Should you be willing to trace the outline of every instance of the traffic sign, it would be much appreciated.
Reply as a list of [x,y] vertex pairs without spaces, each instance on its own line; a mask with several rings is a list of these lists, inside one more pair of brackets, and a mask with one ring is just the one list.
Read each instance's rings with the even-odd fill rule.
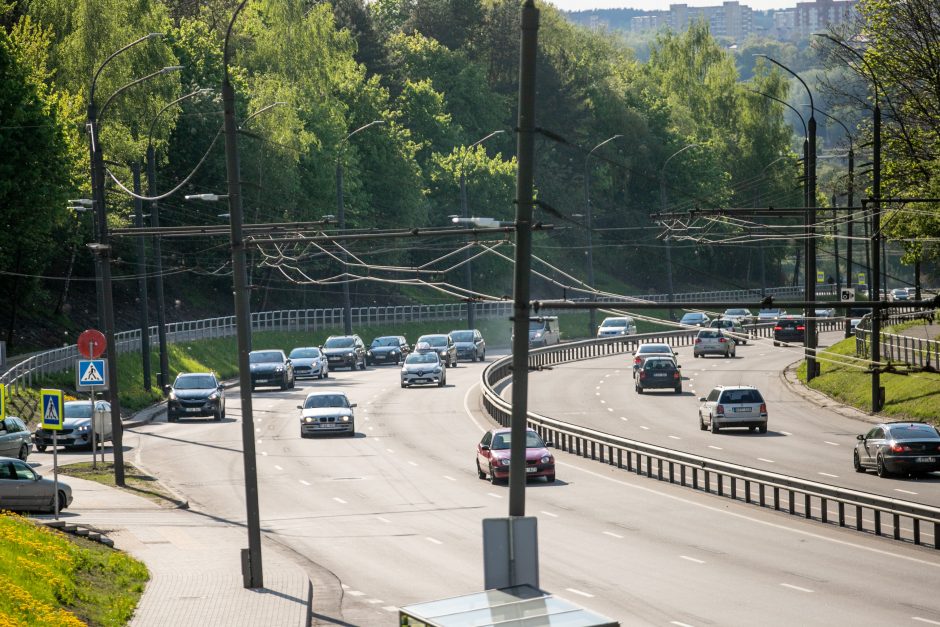
[[105,359],[93,359],[89,360],[78,360],[76,370],[76,388],[80,390],[101,390],[106,389],[108,376],[107,363]]
[[95,359],[101,356],[104,352],[107,346],[106,338],[100,331],[92,329],[82,331],[77,341],[77,346],[80,354],[89,359]]
[[0,420],[4,420],[7,416],[6,414],[7,398],[7,393],[6,386],[0,383]]
[[825,283],[825,275],[824,271],[817,271],[817,275],[816,280],[818,284],[821,284]]
[[861,285],[867,285],[867,280],[866,273],[860,272],[858,274],[858,279],[857,283]]
[[851,288],[843,288],[840,293],[840,300],[843,302],[855,302],[855,290]]
[[42,428],[55,431],[63,429],[63,394],[61,390],[53,389],[41,389]]

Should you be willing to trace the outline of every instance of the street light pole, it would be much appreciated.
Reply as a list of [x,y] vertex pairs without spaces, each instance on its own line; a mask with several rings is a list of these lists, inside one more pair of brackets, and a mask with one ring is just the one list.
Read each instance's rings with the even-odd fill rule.
[[[671,160],[683,152],[694,147],[703,145],[700,141],[686,145],[668,157],[663,164],[660,171],[660,191],[661,211],[666,213],[666,196],[665,173],[666,167]],[[674,297],[673,273],[671,251],[671,244],[668,232],[665,236],[667,275],[668,298],[669,302],[674,302]],[[670,321],[675,319],[673,309],[670,308],[669,313]],[[763,257],[761,269],[763,275]]]
[[242,435],[248,541],[248,550],[242,549],[242,569],[244,588],[263,588],[263,579],[258,488],[249,360],[251,327],[249,298],[247,282],[245,245],[242,232],[242,207],[240,189],[240,168],[237,144],[237,125],[235,115],[235,95],[229,74],[229,43],[234,23],[248,0],[242,0],[236,8],[226,31],[223,52],[223,71],[222,94],[228,197],[229,205],[236,327],[237,331],[238,364],[242,420]]
[[[345,137],[338,147],[335,168],[335,173],[337,193],[337,208],[338,226],[341,231],[346,228],[344,202],[343,169],[342,161],[343,151],[349,139],[356,134],[374,125],[384,124],[384,120],[374,120],[354,130]],[[352,335],[352,330],[351,302],[348,276],[346,276],[348,268],[347,264],[348,256],[344,246],[341,255],[343,266],[344,279],[342,283],[344,302],[343,318],[344,322],[344,335]]]
[[[603,141],[590,150],[585,159],[584,169],[585,173],[584,177],[586,204],[586,223],[587,245],[586,257],[587,267],[587,282],[589,287],[592,291],[592,301],[596,296],[596,292],[594,284],[593,241],[593,232],[592,209],[590,197],[590,174],[589,161],[594,152],[606,144],[616,139],[623,137],[622,133],[615,135]],[[596,333],[596,311],[592,308],[589,312],[589,336],[594,337]]]
[[[144,390],[149,392],[151,388],[151,351],[149,329],[149,303],[146,264],[146,238],[140,237],[138,241],[138,284],[140,304],[140,324],[141,334],[140,343],[142,363],[142,374]],[[141,195],[141,168],[139,163],[135,160],[131,165],[133,179],[135,216],[135,225],[138,229],[143,227],[143,215]]]
[[[97,69],[91,82],[87,112],[87,125],[89,132],[89,142],[92,198],[92,205],[95,211],[97,231],[97,242],[90,246],[95,254],[100,268],[101,292],[99,320],[104,323],[107,346],[107,362],[109,374],[108,397],[111,409],[112,445],[116,486],[125,486],[123,454],[123,428],[121,420],[117,362],[117,351],[114,320],[110,262],[111,254],[110,236],[107,223],[104,190],[104,163],[99,131],[99,115],[95,102],[95,90],[97,81],[104,68],[121,53],[142,42],[162,36],[162,33],[150,33],[126,45],[110,55]],[[104,110],[110,98],[101,109]]]
[[[499,129],[492,132],[468,146],[461,159],[460,166],[460,189],[462,213],[462,218],[469,219],[469,213],[466,188],[465,165],[467,155],[469,151],[494,136],[505,132]],[[466,253],[466,260],[464,265],[465,283],[468,294],[467,304],[468,326],[469,330],[475,328],[475,300],[472,294],[472,287],[471,252],[468,246]],[[469,246],[470,239],[469,235],[467,241]]]

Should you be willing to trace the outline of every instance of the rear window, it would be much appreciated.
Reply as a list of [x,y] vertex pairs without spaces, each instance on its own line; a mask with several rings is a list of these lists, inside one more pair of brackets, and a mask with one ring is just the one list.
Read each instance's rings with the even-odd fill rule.
[[645,370],[668,370],[670,371],[675,370],[675,366],[672,360],[662,359],[652,359],[646,361]]
[[894,426],[890,428],[890,435],[895,439],[935,439],[940,437],[936,429],[928,425],[905,425],[903,426]]
[[723,391],[719,402],[728,404],[741,403],[763,403],[764,401],[761,395],[757,390],[751,389],[741,389],[739,390],[727,390]]
[[709,330],[705,331],[701,331],[697,334],[699,338],[717,338],[722,336],[721,332],[717,330]]
[[644,344],[639,347],[638,352],[642,354],[655,353],[672,353],[671,349],[668,345],[654,344]]

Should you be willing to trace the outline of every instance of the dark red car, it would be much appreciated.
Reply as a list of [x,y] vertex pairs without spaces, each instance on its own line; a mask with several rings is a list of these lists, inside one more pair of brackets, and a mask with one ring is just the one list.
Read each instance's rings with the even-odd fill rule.
[[[511,441],[511,431],[508,427],[489,430],[477,446],[476,467],[480,480],[488,478],[494,483],[509,479],[509,472]],[[553,455],[546,449],[553,444],[544,442],[537,432],[532,429],[526,429],[526,478],[544,477],[548,483],[555,482],[555,461]]]

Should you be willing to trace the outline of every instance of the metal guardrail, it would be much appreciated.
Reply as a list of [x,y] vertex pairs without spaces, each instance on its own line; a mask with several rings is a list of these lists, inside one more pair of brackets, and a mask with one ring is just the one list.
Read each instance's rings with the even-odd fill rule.
[[[527,423],[560,450],[641,475],[743,502],[812,520],[940,549],[940,508],[871,494],[746,467],[652,445],[585,428],[528,411]],[[637,344],[644,341],[667,342],[674,346],[688,346],[693,342],[694,330],[637,335],[626,338],[585,340],[529,350],[529,367],[536,370],[556,364],[632,352]],[[511,357],[504,357],[490,364],[482,373],[483,405],[491,417],[503,426],[509,426],[512,408],[510,403],[501,397],[494,386],[511,376]],[[754,331],[762,337],[771,325],[764,325]],[[834,319],[832,327],[837,330],[843,321]]]
[[[887,333],[882,331],[880,335],[881,357],[883,361],[901,363],[922,368],[926,370],[940,371],[940,341],[906,336],[901,334]],[[869,321],[871,316],[867,314],[855,329],[856,343],[856,356],[867,358],[870,354],[872,337]],[[893,314],[885,319],[885,325],[895,325],[919,319],[934,319],[933,310],[912,310]]]

